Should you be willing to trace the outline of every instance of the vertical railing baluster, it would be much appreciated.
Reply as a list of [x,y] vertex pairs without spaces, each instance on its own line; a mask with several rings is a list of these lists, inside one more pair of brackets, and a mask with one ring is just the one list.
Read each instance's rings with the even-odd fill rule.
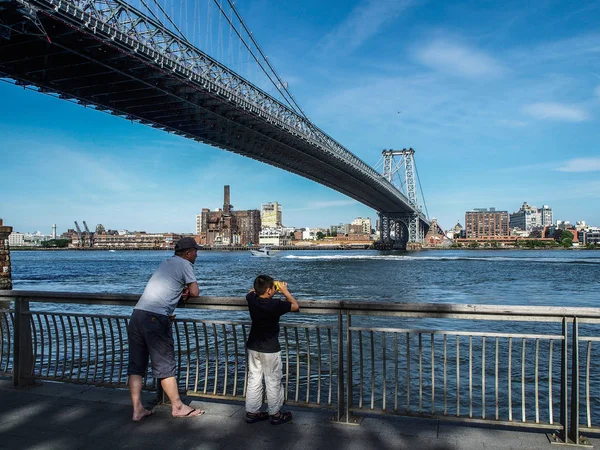
[[577,317],[574,316],[572,326],[572,342],[571,385],[571,420],[569,432],[569,437],[572,442],[577,445],[580,444],[579,429],[579,385],[580,381],[579,376],[579,344],[578,321]]
[[[343,312],[341,308],[338,312],[338,329],[337,327],[338,339],[337,352],[338,364],[337,368],[338,372],[337,409],[337,420],[341,421],[343,416],[346,423],[350,423],[350,415],[353,409],[353,375],[352,366],[353,357],[352,350],[351,315],[349,311]],[[346,346],[347,368],[346,372],[344,368],[344,335],[346,338]],[[343,315],[346,315],[346,327],[345,332],[343,326]],[[344,391],[344,383],[345,381],[347,391]],[[344,379],[344,372],[347,375]]]
[[553,348],[554,340],[550,340],[549,344],[548,369],[548,385],[549,383],[548,391],[549,395],[548,399],[549,419],[549,423],[552,424],[554,423],[553,418]]
[[[359,375],[360,373],[359,380],[359,406],[358,404],[359,410],[363,408],[364,374],[364,364],[363,347],[362,330],[358,330],[359,346]],[[348,382],[350,383],[351,381],[349,378]]]
[[77,376],[75,381],[79,383],[82,372],[83,354],[83,335],[80,322],[82,318],[78,316],[75,319],[77,329],[78,341],[78,349],[77,368],[78,368],[77,372]]
[[417,334],[418,338],[418,350],[419,372],[419,402],[418,411],[421,415],[422,411],[423,389],[423,360],[422,337],[422,333],[420,332]]
[[585,384],[586,392],[586,406],[587,424],[588,428],[592,426],[591,415],[590,390],[590,375],[591,357],[591,353],[592,341],[588,341],[587,344],[586,372],[586,380]]
[[211,354],[210,353],[210,348],[208,340],[208,331],[206,322],[202,322],[204,339],[205,349],[206,360],[205,367],[205,372],[203,392],[205,395],[208,391],[209,374],[210,358]]
[[[44,376],[44,366],[46,343],[46,334],[44,331],[41,314],[35,312],[35,317],[37,318],[38,326],[39,330],[41,351],[40,360],[40,369],[39,376],[42,377]],[[15,330],[15,343],[18,342],[17,336],[18,336],[16,327]],[[15,311],[15,328],[17,323],[17,315]],[[14,364],[13,371],[15,371],[17,367],[16,361]]]
[[434,333],[431,333],[431,415],[435,414],[435,354],[434,337]]
[[[87,352],[86,365],[85,378],[84,383],[87,383],[91,373],[90,367],[91,361],[91,335],[89,331],[89,326],[88,322],[87,317],[83,317],[84,321],[87,339]],[[90,316],[90,322],[92,322],[92,318]]]
[[[123,379],[126,374],[128,370],[126,367],[126,363],[124,359],[124,350],[125,342],[123,336],[123,329],[126,329],[126,320],[119,318],[117,321],[117,326],[119,338],[119,360],[120,368],[119,373],[118,384],[122,384],[121,380]],[[125,322],[124,326],[120,325],[122,320]]]
[[105,384],[107,354],[107,350],[106,333],[104,323],[104,318],[100,317],[98,317],[98,319],[100,323],[102,335],[102,345],[103,349],[102,353],[103,357],[102,358],[103,362],[102,363],[102,367],[101,384]]
[[[38,332],[36,329],[33,314],[30,314],[29,321],[32,333],[33,338],[32,349],[32,353],[31,376],[34,381],[35,379],[35,368],[37,364],[38,338]],[[7,349],[11,349],[10,330],[8,328],[8,344]],[[6,371],[8,371],[8,362],[10,358],[8,356],[6,366],[7,367]]]
[[115,340],[114,331],[112,323],[113,323],[113,318],[108,318],[107,321],[108,321],[109,329],[111,344],[111,365],[109,379],[109,384],[113,384],[114,383],[113,376],[115,364],[115,356],[116,352],[115,345]]
[[229,353],[228,349],[229,343],[227,335],[226,330],[225,324],[221,324],[222,326],[222,330],[224,346],[224,356],[225,360],[224,371],[224,376],[223,395],[225,395],[227,391],[228,376],[229,364]]
[[387,378],[386,367],[387,362],[386,359],[386,336],[385,332],[382,332],[382,339],[381,346],[383,363],[382,370],[383,385],[382,402],[382,410],[386,412],[386,403],[387,391],[386,376]]
[[296,373],[295,394],[295,402],[299,401],[300,374],[300,354],[299,335],[298,328],[294,326],[294,333],[296,349],[296,353],[295,357],[296,363]]
[[473,418],[473,355],[472,336],[469,336],[469,418]]
[[521,364],[521,387],[522,423],[526,422],[526,397],[525,393],[526,389],[525,390],[526,385],[525,370],[526,358],[525,360],[526,354],[526,340],[524,337],[522,340]]
[[316,327],[317,351],[317,370],[318,374],[317,381],[317,393],[316,404],[319,405],[321,404],[321,398],[322,376],[322,359],[321,340],[320,327]]
[[370,409],[372,410],[374,409],[375,387],[375,363],[374,358],[375,360],[374,349],[374,334],[372,330],[369,332],[370,342],[370,359],[371,365],[370,363],[371,369],[371,396]]
[[509,340],[508,353],[508,371],[507,369],[508,377],[508,405],[509,421],[513,421],[512,408],[512,337],[509,337],[508,342]]
[[213,343],[215,354],[215,363],[214,378],[213,391],[213,395],[216,395],[217,391],[219,376],[219,342],[218,335],[215,323],[212,323],[213,339],[214,345]]
[[236,325],[231,323],[231,327],[233,336],[233,343],[235,355],[234,370],[234,380],[232,390],[232,395],[237,396],[238,371],[239,369],[239,353],[237,336]]
[[460,418],[460,337],[458,334],[456,337],[456,404],[456,416]]
[[499,421],[499,339],[500,338],[496,337],[495,342],[495,419]]
[[[247,325],[242,323],[242,336],[244,348],[245,358],[246,364],[245,362],[244,376],[243,393],[243,397],[247,396],[246,395],[247,383],[248,375],[247,352],[246,346],[247,338],[247,330],[246,332]],[[285,399],[287,399],[287,378],[286,380],[286,384]],[[286,343],[286,353],[287,351],[287,341]],[[286,328],[284,328],[284,333],[286,332]],[[287,364],[287,356],[286,358],[286,366]],[[286,378],[287,376],[287,369],[286,371]],[[286,341],[287,339],[287,333],[286,335]]]
[[311,372],[311,354],[310,345],[309,328],[305,327],[306,344],[307,352],[307,372],[306,395],[306,403],[310,403],[310,394]]
[[62,339],[63,337],[63,357],[61,373],[61,379],[66,378],[66,366],[68,358],[68,353],[67,336],[65,324],[63,315],[58,316],[60,320]]
[[407,393],[406,400],[406,412],[410,412],[410,400],[411,388],[410,384],[411,378],[411,368],[410,341],[410,337],[408,331],[406,334],[406,358],[407,362],[406,379],[406,389]]
[[444,416],[448,415],[447,414],[447,381],[447,336],[444,332],[443,339],[443,381],[444,403]]
[[329,353],[329,377],[328,400],[328,405],[332,405],[333,387],[333,363],[334,365],[333,356],[333,347],[331,329],[327,328],[328,347]]
[[568,335],[567,318],[563,316],[562,325],[562,332],[561,363],[560,369],[561,373],[560,402],[560,421],[562,428],[562,438],[564,442],[567,442],[568,436],[568,390]]
[[540,419],[539,408],[539,380],[538,382],[539,374],[539,342],[540,344],[539,338],[536,339],[535,354],[535,368],[534,372],[535,372],[534,378],[535,386],[535,409],[536,423],[539,423]]
[[[59,355],[60,349],[60,339],[58,331],[58,326],[56,320],[56,316],[49,313],[45,316],[48,317],[49,315],[52,319],[52,323],[54,331],[53,340],[51,340],[55,343],[54,362],[54,374],[53,378],[58,378]],[[52,354],[53,350],[50,344],[50,353]],[[49,323],[48,328],[49,334],[51,329],[51,328]],[[50,378],[50,371],[49,369],[48,374]]]
[[482,400],[482,419],[486,419],[486,338],[484,335],[482,338],[482,375],[481,373],[482,381],[482,386],[481,390]]
[[180,326],[180,323],[183,323],[183,326],[185,326],[184,322],[180,322],[179,320],[173,320],[171,324],[171,330],[174,335],[175,347],[176,345],[175,351],[177,355],[177,365],[176,369],[177,377],[176,377],[178,381],[182,379],[182,365],[182,356],[185,350],[182,348],[181,339],[181,335],[179,330]]
[[286,367],[285,374],[285,399],[287,402],[288,398],[289,376],[289,370],[290,366],[289,361],[289,343],[288,328],[284,326],[284,330],[283,328],[284,333],[285,351],[286,360],[285,369]]
[[[190,390],[189,382],[190,378],[190,371],[192,363],[191,360],[191,352],[190,339],[188,327],[188,321],[183,322],[185,335],[186,347],[186,353],[187,357],[185,377],[185,390],[188,391]],[[180,351],[181,353],[181,348]]]
[[194,384],[193,392],[198,392],[198,387],[200,371],[201,361],[200,345],[199,338],[197,323],[193,322],[194,337],[195,341],[196,361],[195,379]]
[[398,336],[398,334],[396,331],[394,334],[394,351],[395,373],[395,383],[394,406],[394,412],[398,412],[398,408],[399,386],[399,363],[398,359],[399,359]]

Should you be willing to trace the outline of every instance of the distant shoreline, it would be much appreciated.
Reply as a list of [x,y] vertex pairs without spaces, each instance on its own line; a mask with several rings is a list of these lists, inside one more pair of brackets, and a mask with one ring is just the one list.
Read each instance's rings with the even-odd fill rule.
[[[418,250],[410,251],[413,252],[435,250],[441,250],[445,251],[454,250],[477,251],[501,251],[520,250],[529,251],[533,250],[552,251],[589,251],[600,250],[600,247],[593,248],[581,247],[572,247],[568,248],[560,247],[540,247],[536,248],[518,247],[500,247],[494,248],[481,246],[477,248],[467,247],[439,247],[435,248],[427,247]],[[52,248],[32,247],[11,247],[10,252],[23,251],[88,251],[97,252],[154,251],[173,251],[173,249],[151,248],[126,248],[110,249],[88,248]],[[408,250],[394,249],[378,249],[371,247],[360,248],[354,247],[332,246],[288,246],[282,247],[272,246],[273,250],[284,251],[303,251],[307,250],[326,251],[354,251],[359,250],[363,251],[367,250],[374,251],[400,251],[405,252]],[[236,247],[232,248],[220,247],[204,247],[198,251],[250,251],[259,247]]]

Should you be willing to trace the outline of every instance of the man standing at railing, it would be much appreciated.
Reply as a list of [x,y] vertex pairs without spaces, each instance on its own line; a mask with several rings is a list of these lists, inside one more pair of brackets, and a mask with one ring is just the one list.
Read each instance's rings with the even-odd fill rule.
[[[285,412],[281,411],[284,399],[284,389],[281,382],[282,374],[282,367],[281,348],[279,342],[279,321],[281,316],[286,313],[299,311],[299,305],[287,288],[287,283],[282,281],[276,281],[268,275],[259,275],[254,282],[253,290],[246,296],[252,323],[247,343],[248,355],[248,378],[246,394],[246,423],[252,423],[269,419],[274,426],[288,422],[293,418],[291,412]],[[268,406],[268,412],[260,412],[263,396],[263,377],[265,382]],[[278,290],[282,293],[287,301],[272,298]]]
[[149,280],[143,293],[135,307],[128,326],[129,360],[128,370],[130,391],[133,405],[133,421],[140,421],[153,414],[151,410],[145,409],[141,401],[141,394],[143,379],[147,371],[149,358],[151,359],[153,375],[160,383],[172,406],[172,416],[178,418],[187,418],[201,416],[204,411],[193,408],[183,403],[180,399],[176,377],[176,367],[172,326],[173,313],[180,300],[199,296],[199,288],[194,274],[193,265],[197,256],[197,251],[200,247],[192,237],[184,237],[176,243],[174,256],[162,262]]

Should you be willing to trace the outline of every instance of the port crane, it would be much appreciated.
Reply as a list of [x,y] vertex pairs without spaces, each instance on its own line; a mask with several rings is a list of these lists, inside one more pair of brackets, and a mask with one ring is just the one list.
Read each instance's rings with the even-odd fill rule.
[[86,232],[87,242],[86,242],[89,247],[93,247],[93,235],[90,231],[87,225],[85,219],[83,222],[84,227]]
[[78,245],[78,247],[83,247],[83,238],[81,230],[77,221],[74,221],[74,222],[79,240]]

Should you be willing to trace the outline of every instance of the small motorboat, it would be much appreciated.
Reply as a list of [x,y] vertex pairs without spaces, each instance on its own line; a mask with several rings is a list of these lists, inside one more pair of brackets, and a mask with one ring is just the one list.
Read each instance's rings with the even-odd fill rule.
[[262,246],[262,247],[255,249],[250,250],[252,256],[257,257],[270,257],[274,256],[275,251],[273,251],[271,247],[266,246]]

